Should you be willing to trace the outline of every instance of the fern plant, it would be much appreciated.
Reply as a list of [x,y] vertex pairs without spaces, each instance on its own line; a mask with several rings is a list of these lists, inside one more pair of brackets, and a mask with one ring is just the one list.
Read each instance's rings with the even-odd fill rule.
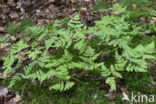
[[[116,90],[116,78],[122,78],[122,72],[126,71],[139,72],[146,72],[148,63],[156,58],[155,53],[156,53],[154,41],[150,43],[144,44],[134,44],[134,39],[138,37],[145,37],[143,33],[140,28],[133,25],[129,23],[126,19],[129,15],[125,13],[125,9],[118,5],[115,5],[112,9],[113,12],[117,14],[122,14],[121,17],[115,16],[104,16],[100,21],[96,21],[96,26],[88,28],[83,24],[80,21],[79,15],[76,15],[73,19],[68,21],[65,27],[63,27],[56,21],[54,25],[48,27],[34,26],[26,28],[24,32],[24,37],[31,39],[32,45],[26,41],[22,39],[17,43],[11,47],[9,56],[3,58],[4,62],[3,67],[5,77],[9,72],[14,72],[14,74],[11,79],[9,88],[15,86],[17,81],[28,80],[36,81],[40,83],[40,84],[45,83],[49,85],[49,89],[53,89],[61,91],[64,91],[69,89],[75,85],[74,79],[81,75],[76,75],[77,70],[88,72],[98,72],[98,74],[106,79],[106,84],[109,84],[112,90]],[[27,60],[31,60],[31,63],[26,64],[20,60],[24,57],[18,54],[23,52],[25,56],[29,56]],[[23,70],[23,73],[18,73],[13,71],[19,70]],[[41,40],[45,44],[40,45]]]
[[29,20],[25,17],[24,17],[21,22],[21,24],[17,24],[9,23],[7,27],[7,32],[11,35],[16,35],[23,31],[28,27],[32,26],[33,24],[33,22]]

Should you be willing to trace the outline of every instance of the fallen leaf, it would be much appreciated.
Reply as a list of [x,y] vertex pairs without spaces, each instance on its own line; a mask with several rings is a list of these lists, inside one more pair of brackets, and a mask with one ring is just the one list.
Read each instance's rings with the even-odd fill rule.
[[23,52],[19,52],[18,55],[22,57],[25,57],[25,53]]
[[0,87],[0,96],[6,96],[8,93],[8,89],[3,87]]
[[128,93],[127,89],[125,87],[121,87],[120,90],[123,92]]
[[27,56],[25,57],[23,57],[22,60],[24,61],[28,60],[29,57]]
[[81,11],[86,12],[87,10],[87,8],[83,7],[82,6]]
[[156,17],[152,17],[152,20],[156,21]]
[[0,33],[4,33],[5,32],[5,28],[4,27],[0,27]]
[[11,11],[9,15],[11,19],[14,19],[20,16],[17,14],[17,12],[12,11],[12,13]]
[[6,47],[12,45],[9,43],[1,43],[0,46],[1,50],[2,49]]
[[51,1],[51,3],[55,1],[56,0],[49,0],[50,3]]
[[145,17],[141,17],[139,20],[140,20],[140,23],[145,24],[146,22],[146,21]]
[[111,92],[105,95],[110,101],[114,101],[116,97],[115,93],[111,91]]
[[12,36],[10,37],[12,41],[16,41],[17,39],[17,37],[16,36]]
[[133,10],[136,11],[140,10],[140,8],[138,8],[136,4],[133,4],[132,7]]
[[153,24],[156,24],[156,17],[152,17],[152,18],[150,22],[151,26]]
[[90,2],[92,0],[85,0],[85,2]]
[[16,95],[16,96],[10,99],[7,103],[8,104],[19,104],[17,103],[21,100],[21,96],[20,95]]
[[73,4],[78,3],[78,0],[72,0],[72,2]]
[[15,6],[16,5],[14,1],[15,0],[8,0],[7,3],[7,4],[11,6]]

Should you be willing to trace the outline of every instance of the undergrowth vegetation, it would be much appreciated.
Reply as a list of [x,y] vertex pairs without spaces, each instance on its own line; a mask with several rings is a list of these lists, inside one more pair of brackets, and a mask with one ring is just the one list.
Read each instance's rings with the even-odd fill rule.
[[[73,19],[70,20],[66,18],[61,20],[56,20],[54,24],[46,27],[39,26],[33,25],[30,21],[24,20],[21,25],[16,25],[12,24],[8,26],[8,34],[9,36],[22,34],[18,42],[9,47],[11,51],[7,57],[2,57],[3,62],[4,61],[2,69],[4,70],[3,75],[4,79],[8,74],[12,73],[11,77],[5,80],[5,83],[9,84],[8,88],[15,89],[21,89],[17,92],[28,96],[26,91],[31,90],[30,92],[32,93],[31,98],[34,94],[34,98],[41,94],[40,98],[36,98],[32,103],[48,104],[49,99],[46,97],[54,93],[54,95],[67,90],[72,91],[71,96],[74,95],[73,90],[75,87],[79,94],[75,96],[77,96],[79,102],[74,102],[75,97],[68,101],[64,98],[60,100],[59,97],[57,101],[63,102],[65,103],[56,103],[61,104],[79,104],[83,102],[87,102],[89,104],[90,98],[95,104],[104,104],[104,101],[99,99],[103,99],[102,93],[106,92],[100,92],[100,84],[97,80],[97,91],[96,93],[94,89],[90,88],[88,92],[93,92],[91,95],[93,98],[91,99],[90,94],[86,95],[83,92],[88,88],[81,88],[81,86],[78,87],[79,84],[85,86],[91,86],[95,84],[90,85],[91,82],[83,82],[83,78],[97,79],[102,78],[105,82],[104,87],[107,83],[110,87],[110,90],[117,90],[117,85],[116,80],[124,78],[126,81],[128,86],[133,86],[130,78],[131,74],[135,72],[139,72],[135,77],[146,74],[145,81],[148,77],[147,71],[149,74],[148,64],[156,61],[155,36],[156,30],[155,25],[140,26],[140,25],[136,23],[135,18],[138,18],[139,16],[136,12],[134,16],[132,12],[127,12],[125,7],[124,8],[119,5],[115,5],[110,9],[114,15],[106,16],[102,17],[100,21],[95,21],[96,25],[93,27],[87,27],[81,23],[80,18],[78,13]],[[99,94],[98,95],[99,102],[94,101],[95,93]],[[153,36],[148,37],[145,33],[152,35]],[[54,104],[56,104],[54,97],[52,100]],[[145,0],[141,3],[143,4],[146,2]],[[88,101],[84,100],[88,97]],[[46,103],[45,102],[46,98],[48,99]],[[141,79],[137,79],[138,82]],[[135,87],[140,85],[134,85]],[[146,33],[144,30],[147,29]],[[63,94],[61,96],[65,96]],[[40,101],[36,100],[40,99]]]

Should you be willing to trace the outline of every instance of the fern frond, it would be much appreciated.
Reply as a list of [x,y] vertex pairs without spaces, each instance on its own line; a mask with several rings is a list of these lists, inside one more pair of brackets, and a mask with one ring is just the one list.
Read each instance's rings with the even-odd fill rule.
[[14,54],[19,52],[23,50],[24,49],[29,47],[25,42],[24,44],[23,40],[20,40],[16,45],[11,48],[11,53]]
[[37,40],[41,40],[48,35],[49,32],[48,29],[45,28],[40,26],[31,26],[33,27],[29,27],[26,29],[26,33],[30,35],[31,38],[35,38],[36,37],[39,39]]
[[3,76],[6,77],[8,73],[13,72],[11,71],[15,71],[14,70],[12,67],[16,59],[16,56],[12,54],[8,55],[7,57],[3,57],[4,63],[3,64],[3,68],[6,70],[3,72]]
[[73,85],[74,87],[74,82],[66,81],[64,85],[64,82],[60,82],[56,84],[49,88],[52,89],[53,89],[61,91],[69,90]]
[[112,90],[116,90],[116,82],[114,77],[108,77],[106,80],[106,84],[109,84]]
[[21,74],[17,74],[12,77],[10,82],[8,88],[12,88],[17,82],[18,81],[22,80],[21,79]]

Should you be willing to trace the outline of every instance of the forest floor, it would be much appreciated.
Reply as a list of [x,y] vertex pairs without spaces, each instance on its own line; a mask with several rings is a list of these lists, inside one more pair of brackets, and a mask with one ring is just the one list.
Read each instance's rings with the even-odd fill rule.
[[[48,96],[52,98],[53,104],[132,104],[129,101],[128,96],[131,96],[134,92],[138,97],[141,93],[145,95],[151,95],[155,96],[155,103],[156,101],[156,67],[155,63],[150,65],[150,69],[148,73],[142,73],[142,74],[126,72],[123,77],[125,79],[117,79],[117,83],[118,83],[116,92],[109,91],[109,85],[103,85],[100,83],[105,83],[100,79],[93,79],[89,82],[87,78],[82,78],[82,81],[79,86],[74,86],[71,90],[62,93],[58,92],[54,92],[53,94],[49,93],[48,89],[44,89],[38,86],[32,85],[32,91],[28,91],[26,95],[20,95],[15,91],[9,91],[3,81],[4,79],[2,75],[3,71],[0,71],[0,104],[38,104],[35,102],[39,102],[42,104],[49,104],[50,100],[45,97]],[[93,0],[0,0],[0,38],[5,36],[5,40],[9,38],[5,35],[8,33],[9,27],[8,29],[9,24],[21,24],[24,18],[26,18],[33,22],[32,24],[44,26],[51,24],[53,24],[56,19],[68,18],[71,19],[73,18],[75,14],[80,13],[80,18],[82,23],[86,24],[87,27],[95,26],[94,20],[100,20],[100,18],[106,15],[121,15],[119,14],[114,14],[110,11],[106,9],[110,7],[117,2],[118,4],[117,0],[109,0],[99,5]],[[134,20],[142,25],[149,24],[156,24],[156,13],[154,12],[149,20],[147,20],[148,15],[141,15]],[[6,56],[8,53],[7,46],[9,46],[16,42],[20,36],[12,35],[9,39],[14,42],[10,43],[6,43],[0,42],[0,56]],[[142,12],[141,7],[137,7],[134,3],[131,9],[135,12]],[[149,3],[146,8],[153,8],[156,12],[156,4],[153,0],[153,2]],[[152,33],[147,35],[156,34],[156,28],[155,26]],[[97,10],[101,7],[101,5],[106,7],[102,7],[104,11],[101,12]],[[0,70],[2,67],[3,63],[0,59]],[[138,103],[141,104],[148,104],[146,103]],[[27,94],[31,92],[31,95]],[[42,91],[42,95],[38,95],[41,93]],[[21,102],[21,96],[23,100]]]

